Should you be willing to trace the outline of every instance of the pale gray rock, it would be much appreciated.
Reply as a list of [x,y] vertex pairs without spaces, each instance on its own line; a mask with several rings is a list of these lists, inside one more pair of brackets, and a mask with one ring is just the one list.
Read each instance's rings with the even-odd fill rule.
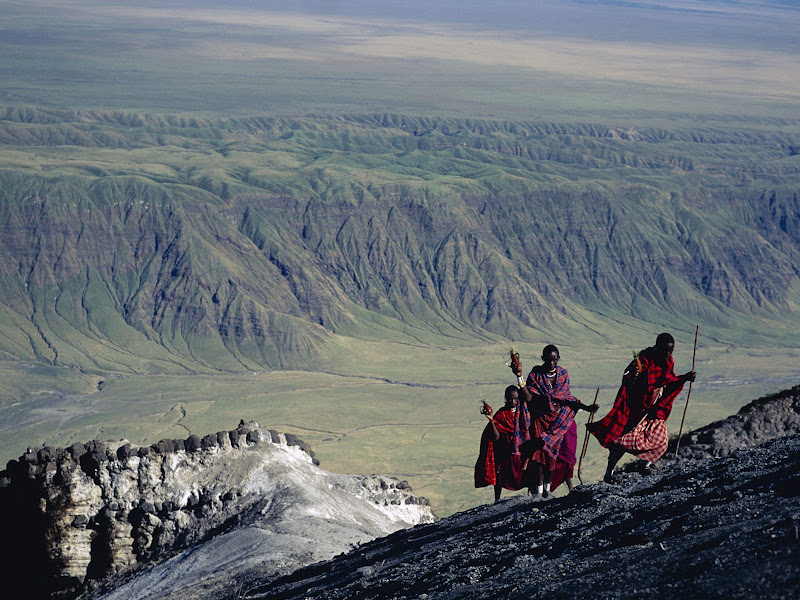
[[264,580],[316,561],[324,560],[378,536],[435,519],[426,500],[415,497],[398,481],[378,476],[366,477],[331,474],[319,468],[304,443],[286,444],[286,436],[272,436],[255,423],[241,424],[235,431],[190,437],[185,444],[165,439],[149,447],[136,447],[127,442],[75,444],[65,451],[26,454],[0,474],[0,508],[5,548],[16,542],[20,552],[2,566],[4,576],[30,578],[40,575],[27,597],[45,597],[53,591],[68,599],[91,589],[95,597],[107,591],[109,598],[185,597],[189,588],[198,599],[248,573]]

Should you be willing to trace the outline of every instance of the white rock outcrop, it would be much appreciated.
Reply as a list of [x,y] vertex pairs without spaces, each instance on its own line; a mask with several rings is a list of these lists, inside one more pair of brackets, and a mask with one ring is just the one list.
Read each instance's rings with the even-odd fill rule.
[[149,447],[134,447],[125,442],[78,444],[64,450],[44,449],[26,454],[0,474],[0,503],[13,512],[14,506],[27,505],[23,518],[9,521],[4,529],[11,537],[23,531],[42,531],[44,542],[21,551],[29,556],[15,562],[19,567],[48,574],[46,590],[80,594],[89,587],[98,594],[113,587],[121,574],[139,573],[108,594],[108,598],[200,597],[235,585],[236,578],[246,573],[267,579],[336,555],[373,538],[435,519],[426,500],[413,496],[407,483],[380,476],[337,475],[318,468],[308,447],[292,436],[264,430],[251,421],[231,431],[183,440],[164,440]]

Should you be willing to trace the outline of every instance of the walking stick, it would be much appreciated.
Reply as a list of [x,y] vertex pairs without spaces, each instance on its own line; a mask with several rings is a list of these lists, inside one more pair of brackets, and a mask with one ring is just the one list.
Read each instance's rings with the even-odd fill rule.
[[[692,388],[692,381],[690,381],[689,389],[687,395],[687,400],[685,406],[679,431],[679,433],[676,445],[675,455],[677,458],[680,445],[682,430],[688,406]],[[697,324],[694,342],[694,346],[692,364],[692,373],[695,369],[695,361],[696,355],[697,341],[699,329],[699,324]]]
[[[582,461],[587,451],[590,433],[588,429],[587,429],[584,441],[580,455],[580,458],[578,466],[578,478],[582,486],[581,469]],[[587,423],[587,426],[593,422],[595,412],[590,413]],[[600,387],[598,385],[593,405],[597,405],[598,396],[599,396]]]

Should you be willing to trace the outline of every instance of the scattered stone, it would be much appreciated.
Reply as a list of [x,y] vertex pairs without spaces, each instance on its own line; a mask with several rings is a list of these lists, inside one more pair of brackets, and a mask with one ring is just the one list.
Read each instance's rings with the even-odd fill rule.
[[77,442],[72,444],[68,449],[69,454],[73,460],[77,462],[80,458],[86,451],[86,447],[83,443]]
[[133,455],[135,451],[132,448],[131,443],[126,443],[119,447],[116,454],[118,459],[121,461],[126,461],[129,457]]
[[174,441],[169,439],[163,439],[151,446],[151,447],[155,453],[160,454],[172,452],[176,450]]
[[581,598],[627,600],[651,596],[682,600],[747,596],[757,581],[759,599],[800,598],[800,433],[722,458],[675,462],[646,477],[621,477],[613,488],[603,483],[583,486],[578,503],[569,496],[554,499],[531,511],[532,499],[522,496],[460,513],[434,524],[392,534],[326,562],[310,566],[288,576],[250,588],[248,599],[358,598],[376,600],[389,597],[422,597],[422,593],[441,600],[500,598]]
[[54,455],[54,449],[49,446],[45,446],[38,451],[37,456],[38,462],[43,463],[47,462],[53,459]]

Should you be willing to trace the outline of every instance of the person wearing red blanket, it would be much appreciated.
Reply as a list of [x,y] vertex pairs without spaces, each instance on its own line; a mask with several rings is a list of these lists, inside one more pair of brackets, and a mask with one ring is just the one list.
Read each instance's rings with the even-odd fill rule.
[[670,414],[674,401],[680,393],[685,382],[695,380],[696,375],[694,370],[679,376],[675,375],[672,355],[675,345],[674,339],[669,333],[662,333],[657,337],[655,346],[642,350],[637,358],[628,365],[612,409],[604,419],[586,426],[602,446],[609,449],[608,464],[604,480],[611,483],[614,468],[626,451],[645,461],[647,467],[660,458],[667,449],[668,441],[666,421]]
[[[495,502],[499,500],[502,488],[510,490],[519,490],[522,486],[522,463],[520,447],[524,436],[519,433],[520,415],[518,414],[519,406],[519,389],[512,385],[505,389],[505,405],[495,413],[489,405],[485,403],[481,411],[489,420],[482,434],[479,456],[475,466],[474,479],[476,488],[494,485]],[[527,414],[527,406],[520,409]],[[522,421],[528,420],[530,417],[523,417]]]
[[522,392],[523,404],[527,404],[531,415],[529,453],[525,452],[529,459],[526,477],[530,492],[538,499],[551,497],[551,481],[552,473],[556,466],[563,442],[578,409],[594,412],[598,407],[585,405],[571,394],[568,371],[558,365],[560,354],[557,347],[548,344],[543,350],[542,358],[543,364],[533,368],[528,376]]

